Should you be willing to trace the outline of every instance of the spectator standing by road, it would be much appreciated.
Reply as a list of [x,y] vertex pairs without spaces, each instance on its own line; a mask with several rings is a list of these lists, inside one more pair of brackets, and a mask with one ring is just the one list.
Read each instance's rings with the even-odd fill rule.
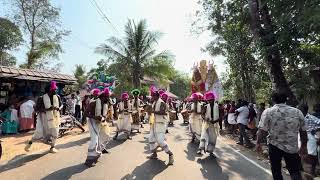
[[242,101],[242,103],[241,107],[236,110],[235,112],[237,116],[237,121],[240,132],[239,141],[237,144],[242,145],[244,145],[244,141],[243,143],[244,140],[247,148],[253,147],[252,146],[252,144],[249,139],[246,132],[246,128],[248,124],[249,118],[249,113],[248,102],[246,101]]
[[76,100],[75,105],[75,117],[79,120],[81,117],[81,100],[80,93],[78,90],[76,93],[75,102]]
[[273,178],[276,180],[283,180],[281,162],[283,157],[284,159],[288,170],[292,179],[295,180],[302,180],[301,172],[302,168],[301,159],[299,155],[298,140],[298,135],[300,132],[301,145],[300,150],[300,154],[307,154],[307,134],[305,125],[304,116],[301,111],[295,108],[289,106],[285,104],[287,99],[287,94],[283,93],[276,92],[272,94],[272,99],[275,104],[273,107],[267,109],[263,112],[259,126],[256,148],[258,152],[262,150],[260,144],[262,140],[269,134],[269,156]]
[[308,137],[307,147],[308,151],[308,158],[309,162],[311,165],[311,173],[314,177],[316,175],[315,171],[318,160],[317,153],[317,149],[318,145],[317,144],[317,140],[315,136],[316,130],[317,132],[320,128],[320,119],[308,113],[309,108],[308,107],[308,106],[304,104],[305,105],[300,105],[299,108],[302,112],[305,117],[305,121],[306,129]]

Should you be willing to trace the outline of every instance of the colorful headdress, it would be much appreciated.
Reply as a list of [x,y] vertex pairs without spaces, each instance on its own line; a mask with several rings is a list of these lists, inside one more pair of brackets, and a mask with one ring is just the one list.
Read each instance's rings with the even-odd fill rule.
[[100,94],[100,90],[96,88],[97,89],[93,89],[91,92],[92,95],[94,96],[98,96]]
[[140,90],[139,89],[135,89],[131,91],[131,94],[135,96],[139,96],[140,94]]
[[128,100],[129,98],[129,94],[126,92],[124,92],[123,94],[122,92],[121,99],[121,100],[125,101],[123,100]]
[[50,84],[50,91],[55,91],[59,88],[57,86],[57,82],[55,81],[51,81]]
[[110,91],[108,87],[104,88],[104,91],[103,92],[105,96],[110,96]]
[[211,100],[215,100],[215,96],[214,92],[210,91],[206,93],[205,96],[205,100],[210,101]]

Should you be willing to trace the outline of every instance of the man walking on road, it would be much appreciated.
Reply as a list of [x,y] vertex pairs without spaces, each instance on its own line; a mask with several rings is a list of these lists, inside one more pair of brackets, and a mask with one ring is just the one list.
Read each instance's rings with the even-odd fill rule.
[[260,144],[265,137],[269,134],[269,155],[272,173],[275,180],[283,180],[281,162],[283,157],[284,159],[288,170],[292,179],[295,180],[302,180],[301,172],[302,168],[301,161],[299,154],[298,141],[298,134],[300,133],[301,144],[300,151],[301,154],[306,154],[307,150],[307,140],[308,142],[304,118],[304,116],[301,111],[295,108],[289,106],[285,104],[287,99],[287,94],[283,93],[276,92],[272,94],[272,99],[275,104],[274,106],[265,110],[262,115],[261,120],[259,124],[258,137],[256,147],[257,152],[261,151],[261,146]]
[[151,89],[151,95],[154,101],[152,107],[152,111],[153,113],[150,118],[150,130],[149,141],[150,149],[152,153],[153,154],[147,158],[152,159],[157,159],[157,148],[160,146],[169,156],[169,161],[168,165],[173,165],[174,161],[173,154],[170,149],[166,141],[165,132],[166,132],[167,112],[167,105],[160,97],[160,95],[157,90]]
[[249,139],[247,135],[246,131],[245,131],[248,124],[249,118],[249,113],[248,102],[246,101],[242,101],[241,107],[236,110],[235,112],[237,116],[237,121],[239,128],[240,132],[239,141],[237,144],[242,145],[244,144],[243,139],[245,140],[246,147],[250,148],[252,145],[252,144]]

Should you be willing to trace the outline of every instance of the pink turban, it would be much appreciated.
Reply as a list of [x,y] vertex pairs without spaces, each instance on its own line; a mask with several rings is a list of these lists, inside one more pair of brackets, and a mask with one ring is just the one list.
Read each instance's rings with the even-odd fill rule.
[[94,96],[98,96],[100,92],[100,90],[98,89],[93,89],[91,92],[92,95]]
[[123,100],[128,100],[129,98],[129,94],[127,92],[123,92],[125,93],[122,93],[121,98]]
[[108,87],[106,87],[103,92],[105,96],[110,96],[110,91]]
[[206,93],[205,96],[205,100],[209,101],[210,100],[215,100],[215,96],[214,92],[210,91]]
[[161,99],[166,102],[168,98],[168,94],[166,93],[162,93],[161,95]]
[[57,82],[55,81],[51,81],[50,86],[50,91],[54,91],[58,89],[57,84]]

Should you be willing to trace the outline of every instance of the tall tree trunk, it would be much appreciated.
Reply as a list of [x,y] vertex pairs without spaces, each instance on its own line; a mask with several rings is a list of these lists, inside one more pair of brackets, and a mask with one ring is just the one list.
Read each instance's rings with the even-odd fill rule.
[[290,88],[286,79],[284,75],[283,70],[281,64],[281,59],[279,47],[278,48],[275,35],[267,5],[268,4],[260,5],[258,0],[248,0],[249,7],[249,11],[251,18],[251,29],[255,35],[260,41],[264,50],[264,56],[265,62],[267,66],[272,84],[272,89],[275,90],[288,93],[289,98],[288,104],[292,105],[297,105],[298,103],[295,96]]
[[141,72],[139,68],[139,65],[135,64],[133,67],[132,75],[133,77],[132,81],[133,83],[134,88],[140,88],[140,78]]

